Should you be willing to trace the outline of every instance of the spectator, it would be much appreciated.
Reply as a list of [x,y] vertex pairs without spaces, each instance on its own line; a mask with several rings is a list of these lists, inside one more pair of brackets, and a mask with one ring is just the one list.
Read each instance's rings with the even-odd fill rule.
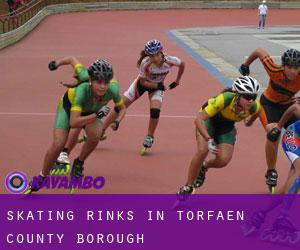
[[19,7],[23,5],[26,5],[24,0],[7,0],[7,1],[9,8],[9,14],[12,15],[16,12]]
[[261,4],[260,4],[258,8],[259,12],[259,24],[258,29],[262,28],[263,29],[265,28],[265,24],[268,8],[266,4],[266,2],[267,1],[263,0]]
[[12,16],[14,11],[13,6],[14,0],[7,0],[7,2],[10,16],[11,14]]

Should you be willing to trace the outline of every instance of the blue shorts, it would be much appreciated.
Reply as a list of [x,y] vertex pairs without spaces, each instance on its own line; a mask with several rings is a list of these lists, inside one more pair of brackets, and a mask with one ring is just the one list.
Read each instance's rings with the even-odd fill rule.
[[298,135],[295,131],[295,123],[288,127],[286,131],[283,135],[282,140],[282,146],[283,150],[290,161],[293,164],[295,160],[299,158],[300,156],[300,141]]

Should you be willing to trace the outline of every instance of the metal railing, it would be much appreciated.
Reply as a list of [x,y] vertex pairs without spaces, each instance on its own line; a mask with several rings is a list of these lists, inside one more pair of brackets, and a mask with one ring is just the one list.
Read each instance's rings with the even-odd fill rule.
[[1,15],[0,18],[0,34],[8,32],[17,28],[21,26],[29,20],[38,13],[41,9],[45,7],[45,2],[47,1],[41,0],[34,0],[30,2],[25,6],[20,7],[18,10],[6,15]]
[[[74,0],[32,0],[26,4],[27,5],[22,6],[14,12],[10,14],[4,15],[0,15],[0,34],[2,34],[13,30],[21,26],[36,15],[40,10],[49,5],[58,4],[62,4],[78,2],[104,2],[127,1],[131,1],[129,0],[80,0],[82,1]],[[249,0],[229,0],[232,1],[249,2]],[[286,0],[283,2],[290,2],[292,1],[299,2],[300,0]],[[269,2],[282,2],[284,1],[278,0],[273,0]],[[253,2],[260,2],[260,0],[253,0]],[[146,0],[134,0],[137,1],[148,1]],[[168,1],[166,0],[155,0],[158,1]],[[189,0],[190,1],[198,1],[196,0]],[[183,2],[188,0],[182,0]],[[208,1],[202,1],[205,2],[210,2]]]
[[37,13],[45,7],[49,5],[55,4],[68,3],[75,2],[71,0],[32,0],[25,5],[20,7],[19,9],[14,12],[10,14],[4,15],[0,15],[0,34],[8,32],[13,30],[21,26],[36,15]]

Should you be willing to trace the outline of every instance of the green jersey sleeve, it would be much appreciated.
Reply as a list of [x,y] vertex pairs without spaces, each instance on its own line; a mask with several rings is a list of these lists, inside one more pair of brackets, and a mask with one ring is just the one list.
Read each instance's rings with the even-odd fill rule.
[[75,72],[75,76],[76,75],[79,82],[84,82],[89,81],[89,77],[88,72],[86,68],[84,68],[82,64],[76,64],[74,68]]
[[110,88],[110,91],[112,95],[112,98],[116,106],[122,106],[123,104],[123,100],[120,94],[120,91],[119,84],[116,80],[112,79],[114,80],[111,80],[109,88]]

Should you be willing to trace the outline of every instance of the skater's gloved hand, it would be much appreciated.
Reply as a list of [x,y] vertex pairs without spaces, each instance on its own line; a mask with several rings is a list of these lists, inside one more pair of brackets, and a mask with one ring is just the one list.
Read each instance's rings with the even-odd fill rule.
[[175,82],[173,82],[169,85],[169,89],[173,89],[179,85],[179,83],[178,83],[174,81]]
[[208,142],[208,149],[211,153],[215,154],[219,153],[218,152],[217,146],[214,140],[213,139],[209,139]]
[[239,72],[244,76],[246,76],[250,74],[250,71],[249,66],[242,64],[239,69]]
[[58,66],[56,62],[57,61],[52,60],[54,61],[51,61],[48,65],[49,70],[52,71],[56,70],[58,67]]
[[120,122],[116,120],[112,122],[111,126],[112,130],[117,131],[119,127]]
[[166,89],[163,83],[164,82],[161,82],[157,84],[157,89],[163,91],[167,90]]
[[274,127],[271,131],[267,133],[267,139],[272,142],[276,142],[280,136],[281,132],[281,131],[278,127]]
[[110,110],[110,108],[106,106],[104,106],[97,112],[96,113],[97,118],[101,119],[106,116],[107,116]]

